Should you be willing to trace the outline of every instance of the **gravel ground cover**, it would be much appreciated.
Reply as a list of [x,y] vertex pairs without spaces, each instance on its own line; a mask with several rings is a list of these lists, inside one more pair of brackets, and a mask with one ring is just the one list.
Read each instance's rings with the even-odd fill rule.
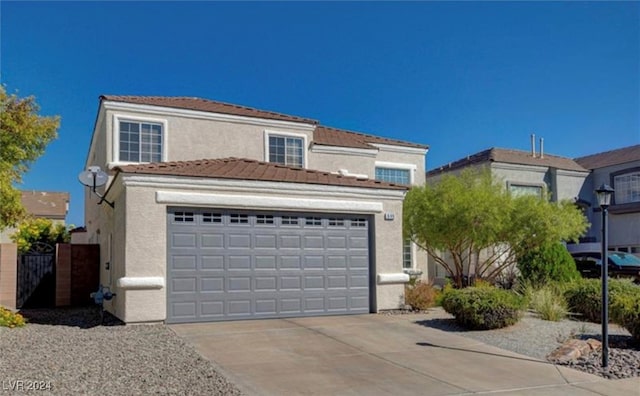
[[25,327],[12,329],[0,327],[0,394],[21,394],[36,387],[49,391],[41,394],[68,395],[102,394],[123,395],[179,394],[184,395],[241,395],[240,391],[217,372],[212,364],[198,355],[194,350],[164,325],[135,325],[125,326],[109,314],[105,314],[102,326],[99,311],[95,308],[35,310],[21,311],[30,323]]
[[[506,328],[484,331],[471,331],[463,329],[454,322],[453,317],[440,308],[435,308],[426,312],[431,318],[417,322],[422,325],[456,333],[503,349],[539,359],[546,360],[546,356],[570,338],[586,339],[593,338],[601,341],[601,324],[567,319],[557,322],[541,320],[531,313],[527,313],[517,324]],[[629,333],[624,329],[614,324],[609,324],[609,369],[604,371],[601,367],[602,356],[600,352],[596,352],[568,363],[569,367],[612,379],[619,378],[640,377],[640,346],[633,344]]]

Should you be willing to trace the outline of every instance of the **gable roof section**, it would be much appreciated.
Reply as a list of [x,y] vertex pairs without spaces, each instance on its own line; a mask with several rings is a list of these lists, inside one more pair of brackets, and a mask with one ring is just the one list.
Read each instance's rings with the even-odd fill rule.
[[634,161],[640,161],[640,144],[631,146],[600,153],[595,154],[577,158],[574,160],[586,169],[593,169],[616,165]]
[[376,147],[370,144],[382,144],[402,146],[423,149],[427,149],[429,146],[392,139],[354,132],[318,125],[314,132],[314,144],[334,146],[372,149]]
[[424,149],[429,146],[355,132],[322,126],[316,120],[269,111],[260,110],[254,108],[194,97],[132,96],[102,95],[101,100],[135,104],[166,107],[232,115],[310,124],[316,126],[313,144],[355,148],[376,149],[370,144],[384,144]]
[[55,219],[65,219],[68,211],[68,206],[70,195],[66,192],[27,191],[21,191],[21,201],[27,213],[36,217]]
[[233,115],[284,121],[305,123],[317,125],[318,121],[310,119],[278,113],[270,111],[260,110],[249,107],[194,97],[173,97],[151,96],[131,96],[101,95],[100,98],[102,100],[145,105],[166,107]]
[[207,178],[282,182],[368,188],[403,190],[408,190],[406,186],[372,180],[339,175],[331,173],[291,167],[253,160],[232,157],[223,159],[208,159],[189,161],[165,162],[121,166],[115,169],[121,172],[137,174],[200,177]]
[[549,167],[558,169],[587,172],[587,170],[575,161],[569,158],[545,154],[541,159],[539,156],[533,157],[531,153],[527,151],[497,148],[492,148],[485,150],[427,172],[427,176],[439,174],[447,171],[459,169],[472,165],[479,164],[486,162],[493,162],[535,166]]

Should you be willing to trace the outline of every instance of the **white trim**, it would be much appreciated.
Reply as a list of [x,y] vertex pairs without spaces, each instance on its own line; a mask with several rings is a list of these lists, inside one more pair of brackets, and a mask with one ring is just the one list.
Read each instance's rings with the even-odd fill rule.
[[568,170],[560,169],[556,168],[556,175],[563,176],[584,177],[589,175],[590,171],[586,170],[584,171]]
[[117,284],[118,288],[129,290],[152,289],[161,289],[165,287],[165,279],[162,277],[124,277],[117,280]]
[[378,284],[404,283],[409,282],[410,278],[409,274],[403,273],[381,273],[377,275],[378,280]]
[[349,147],[333,146],[314,144],[312,144],[310,151],[314,153],[325,154],[337,154],[342,155],[346,154],[360,156],[372,157],[376,157],[378,153],[378,150],[374,149],[355,148]]
[[295,129],[307,131],[313,131],[316,127],[315,123],[274,120],[262,118],[241,116],[185,109],[181,109],[170,107],[145,105],[126,103],[111,101],[103,101],[104,108],[110,110],[130,111],[143,112],[163,116],[173,116],[236,123],[255,125],[262,126],[295,128]]
[[[417,166],[415,164],[401,163],[392,162],[384,161],[375,161],[375,168],[400,169],[401,170],[409,170],[410,184],[413,185],[415,181],[415,174],[417,170]],[[375,169],[374,170],[374,176],[375,174]]]
[[161,204],[201,206],[200,205],[241,209],[263,209],[294,210],[350,213],[354,212],[363,213],[381,213],[384,205],[380,202],[316,199],[273,197],[268,197],[252,195],[241,195],[164,191],[156,191],[156,202]]
[[[308,136],[305,134],[265,129],[264,132],[264,162],[270,162],[269,157],[270,157],[269,146],[269,137],[273,136],[283,137],[300,138],[303,140],[303,153],[303,168],[308,169],[308,142],[307,144]],[[286,145],[285,150],[286,152]]]
[[112,122],[113,122],[111,134],[112,134],[112,146],[111,161],[108,162],[108,166],[111,170],[113,162],[114,163],[122,165],[129,164],[137,164],[141,162],[130,162],[120,161],[119,154],[119,131],[120,121],[147,122],[154,123],[162,125],[162,146],[161,161],[164,162],[168,161],[168,137],[169,133],[168,128],[168,122],[166,119],[145,117],[145,116],[130,115],[118,113],[114,113],[112,116]]
[[407,154],[417,154],[423,156],[427,154],[429,149],[413,147],[402,146],[385,144],[373,143],[367,143],[381,150],[382,151],[395,152]]
[[176,176],[166,176],[127,174],[122,174],[122,182],[124,186],[129,187],[169,188],[173,190],[186,189],[209,191],[213,189],[220,192],[242,193],[246,192],[272,194],[276,193],[295,196],[305,196],[314,195],[323,197],[342,198],[389,199],[403,199],[407,190],[360,187],[335,186],[320,184],[291,183],[287,182],[252,181],[242,180],[217,179]]
[[493,169],[514,170],[519,171],[527,171],[541,173],[546,173],[549,167],[545,165],[530,165],[512,164],[501,162],[490,162],[490,168]]

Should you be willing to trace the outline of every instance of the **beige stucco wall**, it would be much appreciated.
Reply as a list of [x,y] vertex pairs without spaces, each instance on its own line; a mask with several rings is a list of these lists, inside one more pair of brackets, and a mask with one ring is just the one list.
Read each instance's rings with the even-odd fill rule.
[[[176,190],[169,184],[162,187],[137,185],[127,186],[125,191],[117,194],[116,207],[110,216],[110,220],[104,223],[100,234],[102,246],[106,246],[106,235],[110,232],[114,232],[113,242],[115,257],[112,258],[112,289],[117,295],[112,302],[104,306],[112,313],[126,322],[150,322],[166,320],[166,287],[160,289],[126,290],[116,287],[119,278],[158,277],[166,278],[167,254],[167,206],[185,206],[181,204],[161,204],[156,201],[156,192],[160,190],[199,193],[214,193],[211,189],[204,190],[198,187]],[[375,267],[376,274],[395,273],[402,273],[402,193],[397,193],[395,198],[374,199],[371,189],[361,189],[366,195],[353,194],[354,189],[348,189],[348,193],[327,193],[320,190],[302,194],[299,190],[294,193],[309,198],[327,199],[339,201],[349,200],[366,202],[382,201],[384,212],[375,213],[373,224]],[[397,308],[403,299],[404,284],[377,284],[374,291],[377,303],[375,308],[379,310]],[[268,191],[264,192],[246,187],[233,189],[215,190],[215,194],[242,194],[267,198],[274,197],[291,197],[285,186],[278,195]],[[102,268],[101,273],[101,282],[107,285],[109,273]],[[394,221],[384,220],[384,213],[394,213]],[[106,253],[102,253],[103,264],[107,259]],[[119,177],[115,184],[123,182]]]

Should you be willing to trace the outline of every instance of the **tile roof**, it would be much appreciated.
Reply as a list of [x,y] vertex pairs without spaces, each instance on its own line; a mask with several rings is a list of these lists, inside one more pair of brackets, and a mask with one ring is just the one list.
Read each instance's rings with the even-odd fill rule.
[[372,149],[375,148],[371,143],[376,144],[396,145],[417,148],[426,149],[430,146],[392,139],[391,139],[350,131],[318,125],[314,132],[314,144],[347,147]]
[[208,159],[188,161],[166,162],[127,165],[115,168],[122,173],[148,174],[212,178],[297,183],[370,188],[405,190],[409,188],[406,186],[372,180],[339,175],[326,172],[291,167],[247,159],[233,157],[222,159]]
[[427,176],[439,174],[451,170],[459,169],[471,165],[486,162],[494,162],[538,166],[549,167],[566,170],[581,171],[588,171],[584,167],[569,158],[552,155],[544,154],[543,158],[538,157],[533,157],[530,152],[526,151],[497,148],[490,148],[467,157],[434,169],[427,172]]
[[28,191],[21,191],[21,200],[23,205],[28,213],[36,217],[40,217],[54,219],[65,219],[68,209],[68,205],[70,197],[69,193],[65,192]]
[[634,161],[640,161],[640,144],[632,146],[586,156],[574,159],[575,161],[585,168],[589,169],[593,169],[616,165]]
[[248,107],[200,98],[190,97],[131,96],[103,95],[99,97],[102,100],[136,104],[176,108],[233,115],[311,124],[317,126],[314,132],[314,144],[358,148],[375,149],[369,143],[385,144],[428,149],[427,145],[418,144],[360,133],[322,126],[316,120],[256,109]]
[[173,97],[151,96],[129,96],[107,95],[100,95],[101,100],[129,103],[144,105],[158,106],[226,114],[241,116],[260,118],[284,121],[306,123],[315,125],[319,123],[315,120],[268,111],[255,109],[250,107],[243,106],[194,97]]

